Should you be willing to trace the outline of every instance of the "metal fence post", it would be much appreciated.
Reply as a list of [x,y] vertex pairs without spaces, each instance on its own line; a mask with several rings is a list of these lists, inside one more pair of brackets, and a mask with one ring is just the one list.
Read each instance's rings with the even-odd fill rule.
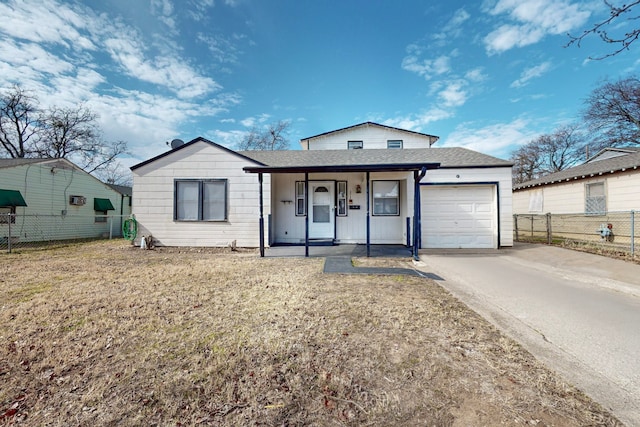
[[547,244],[551,245],[552,243],[552,226],[551,221],[552,223],[552,217],[550,212],[546,214],[546,222],[547,240]]
[[633,257],[635,252],[635,226],[634,222],[635,212],[634,210],[631,210],[630,214],[631,224],[631,244],[630,248],[631,252],[631,256]]
[[12,247],[11,243],[12,239],[11,224],[13,218],[14,218],[11,213],[9,213],[7,218],[8,220],[8,253],[11,253]]
[[518,215],[516,214],[513,215],[514,219],[514,223],[515,241],[517,242],[519,241],[518,222]]

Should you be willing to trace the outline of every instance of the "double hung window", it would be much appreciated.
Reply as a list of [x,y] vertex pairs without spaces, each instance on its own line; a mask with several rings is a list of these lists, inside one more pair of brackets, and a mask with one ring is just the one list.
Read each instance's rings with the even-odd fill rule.
[[606,205],[605,182],[598,182],[596,183],[590,183],[585,185],[585,214],[590,215],[601,215],[606,214]]
[[228,219],[227,202],[227,179],[186,179],[184,180],[175,180],[174,199],[174,219],[178,221],[225,221]]
[[399,210],[400,206],[399,200],[400,194],[400,188],[399,181],[372,181],[373,211],[373,216],[396,216],[400,214]]

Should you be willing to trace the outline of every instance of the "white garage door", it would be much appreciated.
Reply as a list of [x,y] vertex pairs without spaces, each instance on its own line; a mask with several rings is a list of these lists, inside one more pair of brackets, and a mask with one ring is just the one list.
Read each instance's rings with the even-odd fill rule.
[[422,248],[497,248],[497,235],[496,206],[493,186],[466,185],[466,186],[421,186],[422,234]]

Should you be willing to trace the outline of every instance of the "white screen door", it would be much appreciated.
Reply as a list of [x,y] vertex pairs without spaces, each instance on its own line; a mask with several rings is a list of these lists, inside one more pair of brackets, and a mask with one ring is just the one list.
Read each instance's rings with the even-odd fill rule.
[[329,181],[325,182],[309,182],[309,188],[310,205],[309,214],[309,237],[313,239],[332,239],[335,237],[334,232],[334,223],[335,219],[334,204],[334,182]]

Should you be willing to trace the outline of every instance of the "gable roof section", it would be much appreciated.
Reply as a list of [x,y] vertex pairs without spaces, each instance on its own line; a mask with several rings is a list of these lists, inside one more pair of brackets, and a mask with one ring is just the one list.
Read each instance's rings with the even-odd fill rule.
[[9,158],[7,159],[0,159],[0,168],[8,168],[12,167],[21,166],[27,164],[39,163],[52,160],[53,159],[37,158]]
[[245,156],[239,152],[234,151],[230,149],[202,137],[198,137],[194,139],[183,145],[160,154],[152,158],[132,166],[130,168],[132,171],[141,167],[152,163],[160,159],[170,155],[187,147],[195,144],[199,142],[203,142],[222,150],[228,153],[245,158],[245,159],[255,163],[257,161],[249,157]]
[[122,195],[127,196],[131,196],[132,194],[132,187],[128,186],[124,186],[115,184],[105,183],[108,186],[114,190]]
[[317,138],[326,136],[331,134],[338,133],[354,129],[359,127],[363,127],[370,126],[384,128],[396,131],[413,134],[429,138],[430,142],[429,143],[430,146],[436,142],[440,138],[437,136],[431,135],[414,131],[403,129],[371,122],[362,123],[331,131],[312,136],[306,138],[302,138],[301,141],[306,141]]
[[244,151],[239,153],[245,156],[255,159],[261,166],[243,168],[248,172],[287,172],[314,171],[332,171],[401,170],[412,170],[419,169],[424,165],[429,165],[433,168],[471,168],[508,167],[513,166],[510,162],[463,148],[432,148],[393,150],[383,149],[353,150],[296,150],[274,151]]
[[603,160],[613,157],[625,155],[639,151],[640,147],[609,147],[601,150],[591,157],[584,162],[586,163]]
[[521,190],[533,187],[545,185],[556,184],[573,180],[590,178],[598,176],[631,170],[637,170],[640,166],[640,151],[636,150],[631,150],[634,151],[628,154],[591,162],[582,164],[565,170],[550,174],[535,180],[528,181],[518,185],[514,185],[513,190]]

